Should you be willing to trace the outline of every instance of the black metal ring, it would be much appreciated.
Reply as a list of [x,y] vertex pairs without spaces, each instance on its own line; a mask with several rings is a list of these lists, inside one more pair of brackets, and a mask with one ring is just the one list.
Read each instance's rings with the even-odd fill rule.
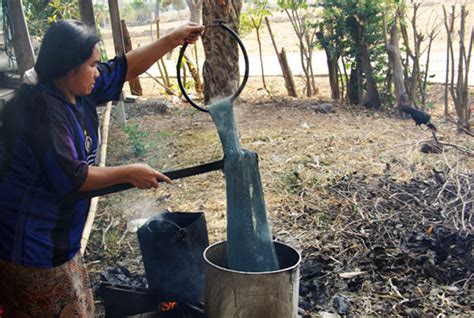
[[[244,88],[247,82],[249,75],[249,60],[248,55],[243,43],[237,33],[226,25],[225,26],[224,21],[220,20],[215,20],[216,23],[230,33],[232,37],[236,40],[239,46],[242,51],[245,63],[245,71],[244,78],[236,93],[230,98],[233,102],[240,94]],[[182,60],[184,56],[185,51],[189,43],[185,43],[181,48],[180,51],[177,64],[177,79],[179,87],[182,93],[185,98],[192,106],[201,111],[205,112],[209,112],[208,110],[198,105],[189,97],[183,84],[181,80],[181,74]]]

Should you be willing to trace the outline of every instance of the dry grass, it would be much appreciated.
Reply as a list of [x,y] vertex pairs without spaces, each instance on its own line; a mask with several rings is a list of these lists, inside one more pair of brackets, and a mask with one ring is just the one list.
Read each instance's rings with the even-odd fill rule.
[[[350,220],[336,218],[340,207],[347,206],[348,200],[328,193],[328,188],[342,178],[356,174],[370,181],[386,175],[397,182],[425,179],[434,170],[473,173],[474,160],[465,153],[448,147],[442,155],[424,154],[419,151],[421,144],[432,139],[431,133],[424,128],[416,127],[411,120],[403,120],[385,113],[334,103],[335,114],[317,114],[309,107],[326,99],[328,89],[324,77],[318,80],[323,94],[313,99],[296,99],[284,97],[282,93],[269,96],[261,90],[258,78],[251,78],[240,104],[234,107],[243,147],[259,154],[261,175],[269,217],[274,235],[310,256],[309,248],[318,242],[318,235],[324,235],[347,225]],[[104,271],[109,264],[121,263],[137,271],[142,271],[135,234],[124,234],[127,222],[133,219],[147,217],[159,211],[206,211],[210,242],[224,240],[226,236],[226,221],[225,184],[222,172],[214,172],[177,181],[156,190],[144,191],[133,190],[113,195],[101,200],[98,220],[93,231],[92,244],[102,246],[101,241],[107,241],[108,251],[96,250],[87,256],[90,261],[100,259],[101,263],[92,265],[92,273]],[[197,112],[185,103],[175,100],[168,112],[161,114],[136,111],[128,121],[147,133],[146,143],[149,147],[145,157],[134,157],[131,143],[122,129],[114,125],[110,134],[110,144],[108,152],[108,166],[143,161],[163,171],[205,163],[222,157],[221,146],[214,126],[208,114]],[[434,121],[439,128],[438,137],[441,141],[474,149],[474,139],[456,132],[454,125],[435,117]],[[283,92],[282,79],[274,78],[269,80],[275,92]],[[144,80],[145,91],[153,92],[154,83],[150,80]],[[384,299],[374,297],[372,305],[384,303]],[[437,99],[433,103],[439,108],[441,100]],[[102,235],[108,227],[108,236]]]
[[[326,271],[320,280],[328,284],[327,295],[314,295],[305,290],[305,299],[316,298],[325,299],[331,308],[330,300],[335,292],[344,292],[348,281],[337,276],[342,272],[366,271],[353,279],[364,278],[361,289],[354,294],[346,293],[351,299],[353,315],[417,315],[404,310],[407,295],[395,278],[408,279],[407,289],[417,289],[421,314],[442,314],[468,316],[473,310],[459,304],[460,291],[471,291],[472,277],[460,283],[447,286],[413,274],[417,268],[412,266],[403,275],[368,269],[361,265],[368,249],[364,244],[375,244],[371,237],[361,238],[360,227],[370,229],[377,235],[394,235],[381,226],[389,223],[402,234],[419,226],[421,233],[430,228],[429,218],[417,214],[417,200],[423,201],[424,192],[414,191],[413,205],[389,207],[392,199],[390,191],[404,185],[419,184],[430,178],[433,170],[446,172],[455,185],[458,174],[472,174],[474,163],[472,156],[448,146],[441,155],[420,153],[421,144],[432,140],[432,134],[425,128],[415,127],[413,122],[385,113],[334,103],[335,114],[316,114],[309,106],[328,101],[330,94],[326,77],[318,77],[319,96],[312,99],[295,99],[286,97],[282,78],[267,78],[272,96],[268,96],[261,88],[260,78],[251,78],[243,94],[242,101],[235,109],[242,146],[259,154],[261,175],[269,217],[275,237],[301,250],[305,258],[304,264],[324,256]],[[87,255],[94,282],[99,280],[98,274],[111,266],[123,265],[133,272],[142,273],[143,269],[135,234],[126,233],[126,223],[131,220],[150,216],[160,211],[205,211],[210,241],[214,242],[226,239],[226,215],[225,180],[221,171],[176,181],[151,191],[132,190],[106,197],[101,200]],[[221,146],[213,123],[207,114],[197,112],[181,100],[166,100],[171,107],[164,115],[149,107],[132,111],[128,123],[148,135],[141,143],[148,146],[145,156],[136,156],[133,152],[133,141],[116,123],[112,126],[107,166],[141,161],[163,171],[205,163],[222,157]],[[442,86],[432,86],[428,100],[435,106],[432,110],[440,141],[474,149],[474,138],[456,132],[455,125],[442,121]],[[277,12],[270,18],[278,46],[285,46],[287,53],[298,52],[297,40],[285,15]],[[419,26],[428,32],[433,24],[442,23],[441,4],[450,5],[452,1],[425,1],[420,11]],[[134,47],[150,43],[155,36],[150,26],[129,27]],[[144,98],[157,98],[163,90],[149,78],[143,78]],[[164,18],[160,28],[165,32],[186,21],[188,16],[183,14],[176,18]],[[463,225],[459,216],[449,214],[450,226],[472,233],[472,219]],[[243,38],[250,56],[256,56],[258,52],[255,34],[247,34]],[[433,52],[445,52],[446,39],[444,29],[433,44]],[[263,30],[264,56],[274,55],[268,32]],[[103,32],[109,57],[114,54],[110,30]],[[399,236],[392,236],[392,255],[399,256]],[[311,315],[325,307],[320,304],[312,304],[315,308]],[[377,198],[366,195],[369,190],[378,194]],[[302,87],[301,78],[296,78],[297,86]],[[468,3],[468,10],[473,11],[474,5]],[[398,210],[405,210],[401,216]]]

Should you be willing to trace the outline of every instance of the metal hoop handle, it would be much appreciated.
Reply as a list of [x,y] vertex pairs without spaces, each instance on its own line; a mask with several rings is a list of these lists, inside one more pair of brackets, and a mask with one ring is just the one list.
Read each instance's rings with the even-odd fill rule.
[[[232,37],[236,40],[243,54],[244,59],[245,63],[245,71],[243,80],[235,94],[231,98],[232,102],[240,95],[246,84],[248,80],[249,74],[249,60],[248,55],[243,43],[237,33],[226,25],[225,26],[224,21],[220,20],[215,20],[218,26],[221,26],[225,30],[229,32]],[[201,111],[205,112],[209,112],[208,110],[198,105],[189,97],[183,84],[181,80],[181,76],[182,60],[184,56],[185,51],[189,43],[185,43],[181,48],[180,51],[177,64],[177,79],[179,87],[184,97],[192,106]]]

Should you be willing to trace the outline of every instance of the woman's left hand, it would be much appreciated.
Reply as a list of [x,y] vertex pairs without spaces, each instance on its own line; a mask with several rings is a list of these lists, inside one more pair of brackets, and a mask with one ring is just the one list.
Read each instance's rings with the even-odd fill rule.
[[170,38],[176,46],[183,45],[185,42],[190,44],[195,43],[204,32],[205,28],[201,25],[193,22],[189,22],[174,29],[169,35]]

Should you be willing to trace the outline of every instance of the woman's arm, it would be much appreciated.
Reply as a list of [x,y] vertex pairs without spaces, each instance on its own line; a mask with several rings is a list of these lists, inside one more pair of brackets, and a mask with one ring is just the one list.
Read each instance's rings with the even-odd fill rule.
[[169,178],[145,164],[130,164],[130,165],[111,167],[101,167],[89,166],[87,176],[85,181],[79,190],[80,191],[88,191],[100,189],[117,184],[124,183],[131,183],[136,187],[141,189],[158,188],[158,181],[171,182]]
[[185,43],[194,43],[204,31],[204,26],[189,22],[173,30],[172,32],[148,45],[134,49],[126,54],[127,62],[127,73],[125,79],[127,81],[141,74],[149,69],[157,60],[176,47]]

